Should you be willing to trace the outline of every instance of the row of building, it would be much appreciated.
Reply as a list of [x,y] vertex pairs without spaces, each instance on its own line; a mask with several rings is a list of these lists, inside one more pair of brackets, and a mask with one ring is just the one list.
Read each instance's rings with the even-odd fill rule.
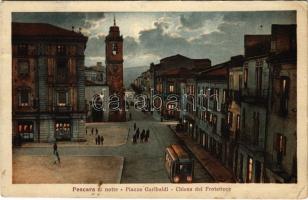
[[[159,112],[162,118],[178,120],[177,130],[189,135],[197,143],[223,164],[234,176],[237,182],[252,183],[258,183],[271,182],[280,183],[297,181],[296,115],[297,111],[296,97],[296,59],[296,25],[272,25],[270,35],[244,35],[244,55],[232,56],[229,61],[212,66],[210,59],[193,59],[178,55],[161,59],[159,64],[150,64],[150,69],[137,78],[132,85],[150,98],[151,90],[163,100],[161,102],[153,101],[154,105],[162,103]],[[176,103],[170,101],[170,95],[178,97]]]

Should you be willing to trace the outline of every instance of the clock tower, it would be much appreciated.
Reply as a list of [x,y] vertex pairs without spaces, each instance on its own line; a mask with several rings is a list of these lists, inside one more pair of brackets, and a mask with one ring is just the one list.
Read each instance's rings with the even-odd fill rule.
[[106,70],[107,84],[109,87],[109,95],[114,97],[110,99],[109,114],[109,121],[117,122],[126,121],[125,103],[124,98],[125,94],[125,90],[123,84],[123,38],[121,34],[120,36],[120,31],[118,26],[116,26],[116,21],[114,17],[114,25],[110,27],[109,32],[105,39],[105,43],[106,47],[105,51],[106,53]]

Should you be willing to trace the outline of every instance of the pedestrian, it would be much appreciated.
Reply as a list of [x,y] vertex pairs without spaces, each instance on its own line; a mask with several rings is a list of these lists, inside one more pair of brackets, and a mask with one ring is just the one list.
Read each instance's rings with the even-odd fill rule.
[[57,150],[56,155],[58,163],[58,164],[62,163],[60,161],[60,157],[58,152]]
[[100,145],[101,139],[100,135],[97,136],[98,140],[97,138],[98,142],[98,145]]
[[136,122],[134,122],[134,132],[136,129]]
[[87,134],[87,127],[86,129],[86,136]]
[[139,128],[137,128],[136,135],[136,140],[140,139],[139,138],[140,132]]
[[96,135],[95,140],[96,146],[98,143],[98,139]]
[[57,142],[55,140],[53,147],[53,154],[56,154],[57,150]]
[[96,135],[98,135],[98,129],[96,127]]
[[135,133],[133,136],[133,144],[136,144],[137,139],[135,138],[137,138]]
[[140,135],[140,142],[143,142],[145,135],[145,130],[143,129]]
[[129,118],[130,122],[132,119],[132,115],[133,114],[129,113]]
[[101,139],[101,144],[102,146],[104,142],[104,138],[102,134]]
[[93,135],[93,131],[94,131],[92,127],[91,131],[91,135]]
[[145,142],[149,142],[148,141],[150,133],[150,130],[148,128],[145,135]]

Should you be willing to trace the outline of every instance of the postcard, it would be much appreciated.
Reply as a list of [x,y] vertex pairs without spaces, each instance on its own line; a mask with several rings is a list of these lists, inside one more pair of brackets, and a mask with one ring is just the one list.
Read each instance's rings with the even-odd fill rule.
[[81,2],[6,2],[1,3],[1,85],[1,124],[0,128],[1,144],[1,192],[2,196],[37,197],[159,198],[307,198],[307,3],[297,1],[287,2]]

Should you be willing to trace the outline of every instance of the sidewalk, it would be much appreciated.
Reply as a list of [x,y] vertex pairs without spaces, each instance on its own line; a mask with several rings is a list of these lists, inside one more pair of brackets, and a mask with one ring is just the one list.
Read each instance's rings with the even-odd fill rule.
[[235,181],[231,172],[226,169],[220,162],[206,151],[199,145],[194,142],[191,138],[186,135],[182,133],[177,133],[175,129],[175,126],[169,126],[170,129],[185,143],[187,147],[195,156],[201,164],[209,173],[214,179],[217,182],[231,183],[235,183]]
[[[106,147],[113,147],[122,145],[126,144],[128,135],[129,125],[128,123],[117,124],[115,123],[98,123],[94,124],[93,123],[89,124],[85,124],[88,129],[88,133],[84,135],[86,141],[82,142],[62,141],[57,141],[58,147],[99,147],[97,148]],[[35,142],[32,143],[30,142],[26,143],[23,143],[21,147],[48,147],[52,148],[53,144],[54,143],[43,142],[39,143]],[[97,136],[96,133],[96,128],[98,129],[98,133],[99,135],[104,137],[104,141],[103,145],[96,145],[95,137]],[[93,129],[93,135],[91,132],[92,127]]]

